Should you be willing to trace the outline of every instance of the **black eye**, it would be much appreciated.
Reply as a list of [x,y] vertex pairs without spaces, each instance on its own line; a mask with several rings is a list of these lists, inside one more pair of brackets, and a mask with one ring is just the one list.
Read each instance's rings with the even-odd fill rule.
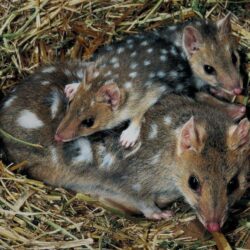
[[237,58],[234,52],[232,52],[232,56],[231,54],[233,64],[235,65],[237,62]]
[[189,177],[188,183],[190,188],[194,191],[199,192],[200,190],[200,185],[199,181],[197,177],[192,175],[192,176]]
[[82,124],[82,126],[89,128],[93,126],[95,121],[96,120],[92,117],[89,118],[84,120],[83,120],[81,124]]
[[204,70],[207,74],[212,75],[210,74],[215,74],[215,70],[212,66],[206,65],[204,65]]
[[238,190],[239,184],[238,177],[237,175],[233,177],[229,182],[227,186],[227,194],[229,195],[233,193],[237,188]]

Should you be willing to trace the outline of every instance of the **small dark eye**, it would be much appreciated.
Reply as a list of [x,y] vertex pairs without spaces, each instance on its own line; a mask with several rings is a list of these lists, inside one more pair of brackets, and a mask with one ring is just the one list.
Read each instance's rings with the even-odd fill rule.
[[237,57],[234,52],[232,52],[232,56],[231,54],[233,64],[235,65],[237,62]]
[[233,177],[229,182],[227,186],[227,194],[229,195],[233,193],[237,188],[238,190],[239,184],[238,177],[237,175]]
[[197,177],[192,175],[192,176],[189,177],[188,183],[190,188],[194,191],[199,192],[200,190],[200,185],[199,181]]
[[215,74],[215,70],[212,66],[206,65],[204,65],[204,70],[207,74],[212,75],[210,74]]
[[81,124],[82,124],[82,126],[89,128],[93,126],[95,121],[96,120],[92,117],[89,118],[84,120],[83,120]]

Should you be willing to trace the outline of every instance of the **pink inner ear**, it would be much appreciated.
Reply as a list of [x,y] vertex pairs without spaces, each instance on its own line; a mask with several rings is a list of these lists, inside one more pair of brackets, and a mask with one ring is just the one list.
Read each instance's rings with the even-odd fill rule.
[[120,96],[119,91],[115,89],[111,90],[108,89],[106,93],[108,97],[108,100],[112,106],[117,106],[119,103]]
[[190,133],[187,128],[184,132],[183,130],[182,137],[182,145],[184,148],[185,149],[189,149],[191,146]]
[[192,146],[192,139],[196,138],[195,137],[195,128],[194,119],[195,118],[191,117],[188,122],[186,122],[182,129],[181,134],[181,150],[186,150],[191,148]]
[[112,83],[110,84],[109,84],[102,86],[98,92],[98,95],[102,97],[106,103],[111,104],[112,108],[115,109],[117,108],[120,102],[120,91],[117,85],[118,84]]
[[227,34],[231,32],[231,13],[228,14],[223,18],[221,20],[217,21],[217,26],[219,30],[222,34]]
[[184,31],[184,38],[183,36],[184,45],[188,53],[191,55],[196,51],[198,50],[201,42],[201,35],[200,35],[198,30],[193,27],[189,26],[190,27],[186,27]]
[[238,137],[239,141],[239,146],[240,146],[246,143],[249,139],[249,123],[247,119],[248,118],[245,118],[242,120],[241,121],[236,129],[235,133],[237,134],[236,136]]

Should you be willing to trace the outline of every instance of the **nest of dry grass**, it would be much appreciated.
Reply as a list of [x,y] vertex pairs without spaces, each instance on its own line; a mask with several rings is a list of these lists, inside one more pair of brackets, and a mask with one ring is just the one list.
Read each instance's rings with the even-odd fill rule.
[[[30,73],[40,64],[71,59],[85,59],[90,57],[98,47],[115,39],[120,39],[124,36],[135,33],[142,29],[150,29],[164,25],[168,23],[179,22],[194,16],[203,16],[213,19],[230,11],[233,13],[233,27],[234,35],[240,39],[240,49],[246,56],[244,67],[246,72],[250,72],[250,31],[249,27],[250,21],[246,11],[250,9],[249,1],[220,1],[212,0],[204,1],[198,0],[186,1],[174,0],[170,1],[164,0],[35,0],[24,1],[9,0],[0,0],[0,92],[5,95],[26,75]],[[129,218],[105,209],[96,201],[82,194],[73,194],[61,189],[55,189],[16,173],[26,162],[6,166],[0,162],[0,249],[215,249],[215,241],[202,227],[189,207],[180,201],[173,203],[171,208],[176,212],[176,216],[170,221],[153,222],[140,218]],[[233,209],[231,215],[224,228],[224,233],[231,246],[237,249],[250,249],[250,195],[249,191]],[[219,249],[231,249],[228,245]]]

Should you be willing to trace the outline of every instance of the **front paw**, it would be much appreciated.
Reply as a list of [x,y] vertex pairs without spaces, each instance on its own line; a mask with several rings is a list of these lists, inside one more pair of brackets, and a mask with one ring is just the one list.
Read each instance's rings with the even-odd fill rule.
[[237,121],[238,120],[242,118],[246,115],[246,107],[242,105],[229,105],[226,109],[226,113],[232,118]]
[[174,215],[172,211],[168,210],[164,210],[166,211],[155,212],[148,216],[147,217],[148,219],[159,220],[164,219],[168,219],[172,217],[174,216],[172,215]]
[[120,141],[121,145],[125,147],[125,148],[132,147],[134,146],[139,137],[140,132],[140,128],[137,126],[130,126],[125,130],[123,131],[120,137]]
[[74,83],[70,84],[67,84],[64,89],[64,92],[66,96],[69,100],[72,100],[78,88],[79,84],[80,83]]

